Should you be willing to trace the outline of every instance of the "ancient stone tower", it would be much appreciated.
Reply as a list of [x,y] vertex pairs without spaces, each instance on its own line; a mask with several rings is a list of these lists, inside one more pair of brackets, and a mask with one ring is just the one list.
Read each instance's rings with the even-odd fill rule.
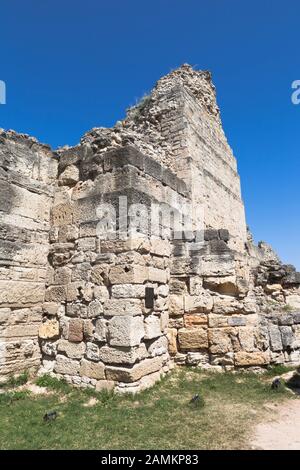
[[190,365],[229,370],[235,367],[261,368],[274,363],[300,363],[300,276],[292,266],[283,265],[269,246],[264,243],[254,246],[246,225],[236,161],[224,135],[210,74],[184,65],[158,81],[150,95],[128,111],[126,119],[111,129],[95,128],[85,135],[78,146],[54,151],[32,138],[9,131],[0,132],[0,373],[2,379],[27,369],[54,374],[76,385],[136,392],[151,385],[175,365]]

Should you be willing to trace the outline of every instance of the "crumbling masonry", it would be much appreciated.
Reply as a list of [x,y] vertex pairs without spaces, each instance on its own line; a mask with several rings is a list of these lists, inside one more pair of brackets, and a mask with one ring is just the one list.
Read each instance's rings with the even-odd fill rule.
[[[27,369],[57,375],[76,385],[135,392],[151,385],[175,365],[191,365],[220,370],[237,367],[260,368],[279,363],[300,364],[300,274],[291,266],[283,265],[269,246],[263,243],[255,246],[247,229],[236,161],[224,135],[210,74],[184,65],[158,81],[150,95],[128,111],[126,119],[111,129],[95,128],[85,135],[78,146],[54,151],[32,138],[9,131],[0,131],[0,375],[2,379]],[[153,207],[159,207],[154,225],[151,216]],[[182,215],[191,222],[188,230],[184,230]],[[162,206],[170,214],[164,219]]]

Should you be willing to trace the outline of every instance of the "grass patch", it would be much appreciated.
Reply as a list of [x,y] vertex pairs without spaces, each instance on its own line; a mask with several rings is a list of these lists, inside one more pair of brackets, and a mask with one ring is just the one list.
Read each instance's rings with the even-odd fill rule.
[[[20,399],[11,400],[9,407],[3,398],[0,402],[0,449],[6,449],[238,449],[244,446],[250,428],[262,411],[264,404],[268,402],[279,402],[292,397],[284,388],[277,391],[271,390],[269,374],[261,376],[249,373],[235,373],[213,374],[194,369],[186,369],[175,371],[152,388],[134,396],[114,394],[110,392],[98,392],[73,388],[64,382],[47,376],[38,377],[36,383],[53,391],[51,395],[35,396],[24,396]],[[52,409],[57,412],[57,419],[50,424],[44,423],[43,416]],[[97,403],[91,407],[83,406],[91,396],[97,397]],[[200,398],[198,404],[190,402],[197,393]]]
[[18,387],[27,383],[29,378],[29,376],[27,372],[24,372],[18,376],[14,376],[10,377],[7,381],[0,384],[0,388],[3,389],[9,389]]

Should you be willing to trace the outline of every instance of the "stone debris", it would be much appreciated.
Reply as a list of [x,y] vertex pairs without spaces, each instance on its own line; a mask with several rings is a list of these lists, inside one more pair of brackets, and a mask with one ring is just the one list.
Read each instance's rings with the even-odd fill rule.
[[[263,242],[255,245],[246,224],[236,160],[224,134],[210,73],[196,70],[185,64],[158,81],[152,92],[128,111],[126,118],[110,129],[96,128],[85,134],[78,145],[54,151],[25,134],[0,130],[0,375],[4,377],[27,370],[49,373],[77,386],[136,393],[152,385],[177,364],[201,367],[218,372],[240,367],[256,370],[275,364],[300,364],[300,275],[293,266],[282,264],[270,246]],[[182,226],[177,223],[175,231],[170,218],[165,220],[157,213],[157,227],[147,219],[153,203],[169,208],[175,221],[181,213],[192,222],[181,238]],[[124,221],[119,213],[120,195],[130,204],[128,218]],[[132,213],[132,203],[140,206]]]

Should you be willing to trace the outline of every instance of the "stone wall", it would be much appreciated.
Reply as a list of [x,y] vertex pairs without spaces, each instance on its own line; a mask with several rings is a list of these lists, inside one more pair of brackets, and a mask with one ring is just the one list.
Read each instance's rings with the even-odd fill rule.
[[38,342],[38,331],[42,316],[42,305],[44,300],[48,250],[49,246],[50,212],[53,196],[57,163],[48,147],[40,144],[34,139],[11,132],[0,131],[0,296],[0,376],[38,367],[40,363],[40,350]]
[[64,378],[75,385],[135,392],[151,385],[175,365],[191,365],[220,370],[241,367],[255,369],[278,363],[300,364],[299,320],[300,302],[300,274],[291,266],[284,265],[265,242],[255,246],[247,229],[236,162],[224,134],[210,74],[184,65],[158,81],[152,92],[128,112],[126,118],[110,129],[96,128],[85,134],[77,146],[54,152],[34,139],[11,132],[0,131],[0,375],[4,377],[32,368]]
[[[168,170],[130,146],[99,155],[96,148],[81,146],[61,153],[60,157],[58,185],[52,209],[51,243],[43,323],[40,329],[41,346],[43,354],[43,372],[51,372],[77,385],[94,386],[98,389],[115,387],[119,391],[136,391],[150,385],[170,368],[167,334],[168,320],[168,302],[171,247],[169,241],[153,235],[145,214],[140,214],[142,202],[150,213],[151,203],[163,203],[171,206],[175,201],[177,206],[185,204],[186,185]],[[119,215],[120,196],[126,199],[128,218],[120,232],[122,220]],[[109,225],[105,227],[107,216],[104,211],[116,210],[115,224],[109,219]]]

